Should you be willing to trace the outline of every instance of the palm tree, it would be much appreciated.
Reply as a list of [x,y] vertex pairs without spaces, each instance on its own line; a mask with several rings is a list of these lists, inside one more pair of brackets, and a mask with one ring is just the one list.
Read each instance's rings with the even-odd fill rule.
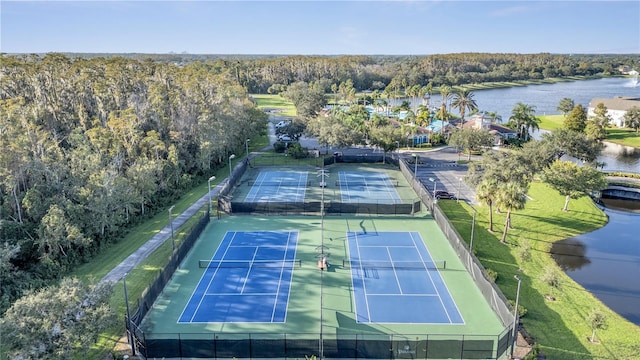
[[486,116],[487,114],[491,119],[491,123],[502,123],[502,117],[496,112],[486,112]]
[[441,109],[442,119],[440,119],[444,122],[448,120],[447,108],[447,104],[449,101],[451,94],[451,87],[450,87],[446,85],[441,85],[439,89],[439,90],[441,97]]
[[501,240],[502,243],[506,243],[507,232],[510,227],[511,229],[511,213],[515,210],[520,210],[524,208],[526,201],[526,189],[519,183],[513,181],[501,184],[496,198],[496,205],[507,211],[505,223]]
[[464,125],[465,111],[468,110],[471,112],[476,111],[478,107],[475,100],[473,99],[474,93],[467,89],[461,89],[454,92],[452,104],[451,105],[459,110],[461,118],[461,125]]
[[512,115],[509,119],[509,123],[511,127],[518,131],[519,137],[522,141],[529,141],[529,131],[539,129],[537,116],[536,118],[535,113],[535,107],[533,106],[524,104],[519,102],[515,106],[512,110]]
[[485,204],[489,207],[489,231],[492,232],[494,231],[493,226],[493,206],[495,202],[498,189],[498,183],[491,178],[485,178],[477,185],[476,190],[476,196],[479,201]]

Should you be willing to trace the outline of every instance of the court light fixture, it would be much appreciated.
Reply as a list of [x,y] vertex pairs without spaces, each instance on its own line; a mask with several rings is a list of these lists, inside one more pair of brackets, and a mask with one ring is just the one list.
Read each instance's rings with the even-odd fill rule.
[[234,159],[236,157],[235,154],[231,154],[229,157],[229,182],[231,181],[231,177],[232,171],[231,163],[232,159]]
[[212,210],[212,203],[211,186],[211,181],[216,179],[216,176],[211,176],[208,180],[208,186],[209,204],[209,214],[211,214]]
[[514,315],[513,330],[512,334],[513,340],[511,350],[511,358],[513,358],[513,354],[517,343],[517,334],[518,314],[519,298],[520,294],[521,280],[518,276],[519,275],[514,275],[514,277],[518,282],[516,298],[515,306],[514,311]]
[[172,205],[168,210],[169,214],[170,228],[171,230],[172,246],[173,251],[175,252],[175,243],[174,232],[173,223],[172,212],[175,206],[176,205]]
[[430,176],[429,181],[430,181],[434,183],[433,195],[434,201],[436,197],[437,181],[435,178],[431,177]]

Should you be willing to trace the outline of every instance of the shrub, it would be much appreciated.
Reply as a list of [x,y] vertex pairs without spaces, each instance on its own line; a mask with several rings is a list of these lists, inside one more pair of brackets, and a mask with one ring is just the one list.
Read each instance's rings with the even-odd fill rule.
[[287,148],[287,144],[286,142],[278,141],[273,144],[274,148],[274,151],[277,153],[283,153]]
[[487,277],[490,281],[494,282],[496,281],[498,277],[498,273],[494,270],[490,269],[486,269],[485,272],[485,273]]
[[[520,304],[518,304],[518,311],[517,309],[518,317],[520,318],[524,317],[527,314],[528,310]],[[515,306],[515,301],[513,300],[509,300],[509,303],[513,309]]]
[[296,159],[300,159],[308,157],[308,150],[300,145],[300,143],[293,143],[289,146],[288,150],[288,154],[294,158]]

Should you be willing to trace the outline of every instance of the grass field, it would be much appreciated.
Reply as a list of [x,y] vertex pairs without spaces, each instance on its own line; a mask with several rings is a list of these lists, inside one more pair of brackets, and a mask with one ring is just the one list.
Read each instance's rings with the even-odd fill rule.
[[285,99],[279,95],[259,94],[252,94],[251,97],[257,102],[258,108],[263,109],[276,109],[280,111],[276,115],[289,116],[298,116],[294,105],[289,101]]
[[[605,141],[622,145],[633,147],[640,148],[640,133],[636,133],[634,129],[618,128],[613,127],[606,129],[607,136]],[[541,120],[539,124],[540,129],[552,131],[563,127],[564,115],[549,115],[545,116],[537,116]]]
[[[571,200],[569,213],[561,211],[564,198],[543,184],[533,183],[529,193],[531,199],[525,209],[512,214],[512,224],[516,229],[509,230],[508,245],[500,244],[499,239],[505,219],[504,214],[494,214],[494,232],[488,232],[488,208],[482,205],[477,208],[477,222],[474,243],[474,251],[485,267],[498,273],[497,284],[509,299],[515,299],[517,284],[513,276],[518,275],[522,280],[520,304],[529,310],[522,320],[527,331],[535,337],[541,351],[550,359],[637,359],[640,352],[640,328],[615,313],[561,271],[548,253],[553,242],[596,229],[606,224],[606,215],[596,207],[590,199]],[[460,234],[469,234],[473,211],[467,204],[450,201],[439,203]],[[589,313],[594,308],[605,312],[610,328],[598,331],[599,344],[590,343],[586,338],[591,335],[591,329],[586,320]],[[553,267],[561,277],[561,288],[552,294],[558,299],[550,302],[544,298],[553,290],[539,279],[547,267]],[[520,246],[526,242],[531,245],[531,261],[522,262],[517,254]]]

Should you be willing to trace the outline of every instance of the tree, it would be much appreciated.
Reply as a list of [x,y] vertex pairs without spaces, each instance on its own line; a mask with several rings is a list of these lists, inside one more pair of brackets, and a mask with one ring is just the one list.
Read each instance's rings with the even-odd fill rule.
[[110,284],[87,285],[75,278],[66,278],[61,281],[60,285],[47,288],[37,292],[30,292],[15,302],[6,312],[0,323],[3,335],[3,345],[12,358],[26,358],[49,359],[72,358],[74,353],[81,349],[87,349],[98,340],[99,335],[106,329],[113,325],[116,320],[115,312],[109,306],[112,289]]
[[608,110],[603,103],[599,103],[594,110],[594,115],[589,117],[587,121],[585,129],[585,133],[588,138],[598,141],[600,141],[606,138],[606,128],[610,127],[611,117],[608,113]]
[[583,106],[579,104],[574,107],[565,117],[563,124],[564,129],[570,130],[578,132],[583,132],[586,126],[587,113]]
[[551,290],[550,295],[550,300],[555,300],[554,290],[559,290],[562,284],[560,276],[557,269],[552,265],[550,265],[545,268],[540,276],[540,280],[545,284],[549,286]]
[[627,110],[627,111],[624,116],[625,124],[626,127],[634,129],[637,134],[640,130],[640,107],[636,106],[634,106]]
[[440,118],[443,122],[448,120],[447,102],[448,103],[449,102],[451,94],[451,87],[450,87],[446,85],[442,85],[439,87],[439,91],[441,96],[441,105],[439,113],[440,117]]
[[449,144],[454,145],[463,149],[463,151],[467,152],[469,162],[471,159],[471,152],[479,150],[483,148],[492,146],[494,142],[494,136],[485,130],[466,127],[467,128],[457,129],[453,131],[449,139]]
[[508,229],[511,228],[511,215],[513,211],[519,210],[523,209],[526,203],[526,194],[527,188],[523,187],[524,184],[517,182],[507,182],[499,185],[497,196],[495,201],[497,206],[501,209],[506,210],[507,212],[502,236],[500,242],[506,243]]
[[554,156],[553,160],[558,159],[565,155],[568,155],[590,164],[594,164],[604,145],[587,137],[584,133],[566,129],[557,129],[549,133],[543,134],[541,141]]
[[606,176],[592,167],[586,166],[579,167],[575,162],[556,160],[552,165],[543,172],[542,179],[553,188],[557,190],[560,194],[565,196],[565,202],[562,211],[568,211],[568,205],[571,198],[578,198],[589,195],[594,191],[599,191],[603,189],[607,186]]
[[397,143],[403,139],[403,134],[400,128],[396,127],[392,125],[385,125],[387,126],[376,127],[372,128],[370,132],[370,141],[372,145],[378,146],[383,149],[384,153],[383,162],[384,163],[386,159],[386,153],[395,150],[397,147]]
[[592,342],[597,342],[596,335],[596,330],[605,330],[608,328],[608,324],[606,315],[597,309],[592,309],[587,318],[587,322],[588,322],[592,330],[592,336],[588,339]]
[[561,112],[564,116],[572,110],[575,106],[574,100],[573,100],[569,98],[563,98],[559,103],[557,110]]
[[454,92],[453,97],[452,104],[451,102],[452,107],[457,108],[460,114],[462,124],[464,124],[465,114],[465,110],[469,110],[470,112],[477,111],[478,107],[475,100],[473,98],[475,94],[471,91],[465,88],[466,89],[460,89]]
[[295,82],[287,87],[287,90],[282,93],[282,96],[291,101],[296,108],[298,116],[305,117],[315,116],[324,105],[326,105],[325,91],[315,84],[308,84],[305,82]]
[[512,115],[509,120],[508,126],[518,131],[518,135],[519,139],[525,142],[529,140],[529,133],[530,131],[539,129],[538,123],[538,119],[535,115],[535,107],[533,106],[524,104],[519,102],[514,107],[512,110]]

